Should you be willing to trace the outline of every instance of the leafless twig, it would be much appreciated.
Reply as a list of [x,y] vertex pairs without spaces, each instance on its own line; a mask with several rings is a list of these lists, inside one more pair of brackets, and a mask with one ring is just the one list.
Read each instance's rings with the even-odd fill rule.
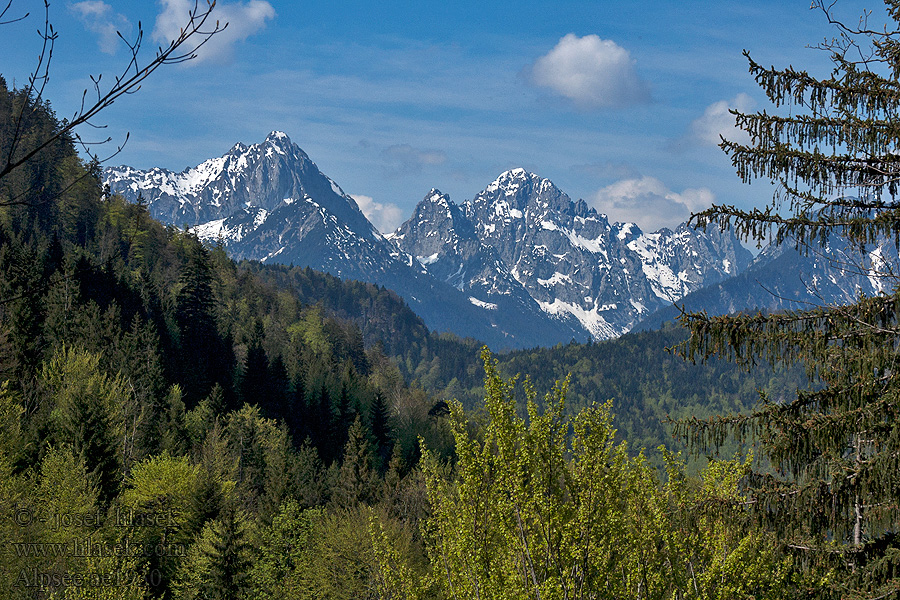
[[[91,121],[123,95],[136,93],[146,78],[163,65],[178,64],[195,58],[198,50],[214,35],[224,30],[227,24],[211,23],[211,14],[216,4],[215,0],[207,0],[205,7],[197,0],[178,36],[166,45],[158,48],[153,58],[145,65],[140,65],[139,54],[143,41],[143,30],[139,21],[135,40],[130,42],[119,33],[120,37],[129,49],[130,59],[108,88],[104,88],[102,75],[92,76],[93,90],[84,90],[80,107],[70,119],[64,119],[52,133],[23,149],[23,127],[29,112],[37,109],[43,102],[43,96],[49,77],[54,44],[58,35],[50,21],[49,0],[44,0],[45,17],[43,30],[39,30],[42,45],[37,64],[22,92],[22,105],[16,114],[8,149],[0,160],[0,182],[11,173],[24,165],[57,140],[70,138],[81,145],[92,161],[102,162],[90,147],[110,142],[111,138],[97,142],[84,142],[75,129],[83,125],[101,129]],[[19,199],[0,201],[0,206],[24,203]],[[0,14],[1,20],[12,4],[11,0]],[[9,21],[0,20],[0,24],[12,23],[22,18]],[[112,155],[121,151],[124,141]]]

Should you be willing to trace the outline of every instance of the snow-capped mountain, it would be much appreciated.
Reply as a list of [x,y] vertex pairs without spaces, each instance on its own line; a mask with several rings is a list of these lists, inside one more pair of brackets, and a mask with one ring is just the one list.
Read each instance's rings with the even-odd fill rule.
[[[686,295],[677,304],[689,312],[705,311],[712,315],[740,312],[804,310],[818,306],[837,305],[855,302],[861,295],[872,296],[891,292],[897,284],[899,259],[897,248],[892,240],[883,239],[861,251],[838,236],[832,234],[825,245],[812,247],[805,251],[799,250],[793,241],[788,240],[779,245],[767,245],[746,270],[736,276]],[[681,313],[675,306],[663,307],[635,327],[642,330],[658,328],[667,321],[674,320]]]
[[432,190],[416,208],[412,217],[388,238],[419,261],[430,273],[469,295],[471,303],[484,307],[535,302],[546,313],[564,319],[575,319],[596,339],[615,337],[629,331],[641,318],[699,288],[737,274],[749,264],[751,256],[732,235],[697,231],[683,225],[675,231],[665,229],[645,235],[635,224],[611,224],[582,200],[574,202],[550,181],[520,168],[505,172],[472,199],[459,206],[437,190]]
[[[273,132],[261,143],[248,146],[238,143],[223,157],[208,160],[195,167],[176,173],[158,168],[142,171],[128,167],[112,167],[104,170],[104,182],[131,202],[143,197],[151,215],[166,223],[191,227],[201,239],[220,240],[228,247],[240,245],[240,257],[265,261],[281,255],[302,254],[313,264],[320,263],[337,276],[355,277],[370,269],[384,268],[393,250],[360,211],[354,201],[316,167],[307,155],[282,132]],[[329,249],[337,246],[344,251],[335,253]]]
[[128,167],[111,167],[104,170],[104,180],[112,192],[123,194],[130,202],[142,198],[151,214],[165,223],[190,227],[201,239],[222,243],[233,257],[311,267],[343,278],[372,282],[396,291],[432,329],[453,331],[459,335],[475,337],[499,349],[549,344],[588,337],[577,322],[545,315],[535,303],[509,310],[489,310],[472,303],[467,295],[429,274],[421,264],[383,237],[362,214],[354,200],[320,170],[284,133],[273,132],[262,143],[250,145],[237,144],[225,155],[177,173],[157,168],[143,171]]
[[416,207],[413,217],[392,234],[383,237],[364,216],[354,201],[283,133],[273,132],[260,144],[236,144],[228,153],[177,173],[157,168],[144,171],[124,166],[105,169],[104,182],[131,201],[144,201],[153,216],[168,224],[190,227],[202,239],[221,242],[234,258],[307,266],[345,278],[372,282],[397,291],[430,328],[475,337],[499,349],[620,336],[643,317],[690,292],[743,270],[751,256],[730,236],[700,233],[685,227],[645,234],[634,224],[612,224],[582,201],[574,202],[548,180],[518,169],[504,173],[474,198],[459,206],[435,189]]

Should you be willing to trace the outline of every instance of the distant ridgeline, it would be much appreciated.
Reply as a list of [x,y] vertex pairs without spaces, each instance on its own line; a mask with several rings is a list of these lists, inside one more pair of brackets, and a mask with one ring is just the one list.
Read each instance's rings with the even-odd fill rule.
[[221,243],[232,257],[314,268],[340,277],[378,284],[396,291],[431,329],[480,339],[496,350],[611,338],[625,333],[641,319],[690,292],[740,272],[750,262],[750,254],[728,233],[698,231],[685,226],[645,234],[635,224],[611,223],[583,201],[573,201],[549,180],[517,168],[503,173],[474,198],[458,205],[436,189],[429,191],[408,220],[395,231],[382,236],[362,214],[353,199],[319,169],[284,133],[272,132],[263,142],[251,145],[237,144],[227,153],[177,174],[163,169],[138,170],[128,166],[104,169],[104,182],[131,202],[143,201],[153,216],[175,226],[188,225],[205,241]]

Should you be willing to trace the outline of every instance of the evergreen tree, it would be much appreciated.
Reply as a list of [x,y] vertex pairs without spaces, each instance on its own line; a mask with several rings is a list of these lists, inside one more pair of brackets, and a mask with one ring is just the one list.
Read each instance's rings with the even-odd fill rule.
[[[794,399],[782,402],[764,399],[751,414],[682,424],[680,430],[699,443],[720,442],[728,432],[760,439],[776,473],[756,476],[751,505],[782,537],[784,548],[803,557],[799,564],[819,564],[833,571],[826,589],[813,590],[818,597],[895,598],[900,594],[900,382],[895,365],[900,344],[900,290],[840,306],[825,306],[784,313],[711,317],[704,313],[684,316],[692,336],[683,348],[689,358],[719,355],[750,365],[758,361],[776,364],[803,363],[821,384],[798,392]],[[787,106],[786,114],[736,114],[737,125],[750,135],[747,145],[723,140],[722,146],[743,180],[770,179],[779,186],[771,204],[762,209],[742,210],[733,206],[715,206],[693,217],[700,226],[732,227],[746,238],[794,244],[806,252],[843,244],[859,249],[862,258],[867,244],[900,242],[900,175],[898,114],[900,105],[900,1],[884,0],[891,23],[883,27],[848,27],[831,17],[831,2],[813,2],[837,28],[837,37],[822,47],[830,52],[834,68],[829,78],[819,78],[794,68],[765,68],[747,55],[752,75],[775,106]],[[869,270],[872,266],[861,261],[857,268]]]
[[373,458],[369,444],[364,432],[361,420],[358,415],[348,432],[348,440],[345,448],[343,462],[340,469],[339,476],[333,494],[332,502],[341,507],[352,507],[361,503],[369,504],[375,501],[377,479],[372,467]]
[[386,468],[392,449],[392,442],[390,436],[389,415],[388,407],[382,394],[377,392],[373,398],[369,413],[369,426],[374,446],[374,452],[377,469],[381,472]]
[[180,335],[181,357],[180,369],[186,396],[192,405],[209,394],[214,384],[223,382],[223,374],[218,367],[221,363],[223,349],[219,338],[215,313],[215,298],[213,294],[213,273],[210,267],[208,252],[197,240],[190,240],[188,244],[188,255],[179,277],[179,283],[175,298],[175,316]]
[[262,323],[257,320],[252,329],[250,338],[247,344],[247,354],[244,364],[243,374],[240,381],[241,395],[244,402],[259,405],[271,416],[272,402],[268,387],[268,380],[270,364],[262,344],[264,335]]
[[248,517],[245,513],[229,507],[216,519],[207,523],[198,541],[191,549],[183,565],[182,577],[175,587],[177,596],[185,599],[222,600],[235,600],[247,597],[251,585],[250,572],[253,565],[253,558],[248,527]]

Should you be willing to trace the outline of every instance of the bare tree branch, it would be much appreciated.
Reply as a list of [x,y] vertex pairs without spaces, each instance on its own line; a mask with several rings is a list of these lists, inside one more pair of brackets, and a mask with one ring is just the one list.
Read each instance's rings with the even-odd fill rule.
[[[197,52],[214,35],[224,30],[227,24],[211,23],[211,14],[216,4],[215,0],[207,0],[204,8],[197,0],[178,36],[166,45],[158,48],[153,58],[145,65],[140,65],[139,54],[143,41],[143,29],[138,22],[138,32],[133,42],[126,40],[122,34],[117,33],[129,49],[130,59],[108,88],[103,88],[102,75],[91,76],[93,91],[84,90],[80,109],[69,119],[62,120],[60,127],[47,137],[26,149],[22,149],[22,128],[28,113],[42,104],[44,91],[48,81],[54,44],[58,34],[50,23],[49,0],[44,0],[45,17],[43,30],[38,32],[42,39],[42,46],[36,66],[23,90],[23,102],[15,118],[13,133],[6,156],[0,159],[0,181],[59,139],[69,137],[79,143],[93,161],[102,162],[90,147],[109,142],[111,138],[98,142],[85,142],[75,130],[84,124],[99,129],[105,127],[92,124],[92,119],[122,96],[135,93],[140,89],[142,82],[161,66],[181,63],[196,58]],[[1,202],[0,206],[23,203],[20,198]],[[12,5],[10,1],[0,14],[0,20]],[[113,155],[121,151],[124,141]],[[3,25],[15,21],[0,21]]]

